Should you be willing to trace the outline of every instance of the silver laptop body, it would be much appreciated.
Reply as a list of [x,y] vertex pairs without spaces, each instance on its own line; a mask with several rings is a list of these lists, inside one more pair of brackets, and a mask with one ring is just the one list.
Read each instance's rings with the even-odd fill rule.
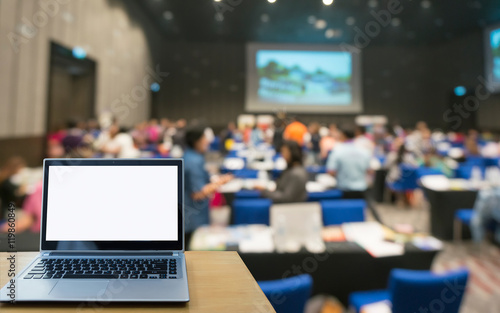
[[16,274],[13,289],[11,281],[0,290],[0,302],[42,301],[78,301],[83,307],[116,302],[189,302],[189,296],[184,248],[183,159],[44,159],[44,166],[40,253],[26,268]]

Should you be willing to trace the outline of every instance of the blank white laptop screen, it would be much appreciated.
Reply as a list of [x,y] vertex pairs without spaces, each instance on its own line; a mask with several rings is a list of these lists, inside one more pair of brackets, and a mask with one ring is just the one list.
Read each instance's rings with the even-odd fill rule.
[[178,241],[178,168],[174,166],[50,166],[48,175],[47,211],[46,240],[51,241]]

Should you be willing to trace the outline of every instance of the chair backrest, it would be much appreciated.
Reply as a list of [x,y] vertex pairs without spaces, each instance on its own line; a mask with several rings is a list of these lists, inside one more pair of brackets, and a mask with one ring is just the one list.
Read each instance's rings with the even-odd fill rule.
[[338,225],[343,223],[352,222],[361,222],[365,221],[365,210],[366,204],[365,200],[359,199],[342,199],[338,200],[328,200],[320,201],[322,209],[323,220],[324,226],[331,225]]
[[436,168],[426,167],[419,167],[417,170],[417,178],[419,179],[425,176],[436,175],[444,175],[442,171]]
[[465,290],[468,278],[468,271],[464,269],[453,271],[443,274],[436,274],[429,271],[399,269],[395,269],[391,271],[389,283],[389,289],[392,300],[393,313],[424,312],[458,313]]
[[253,199],[260,198],[261,196],[261,192],[257,190],[241,190],[235,193],[235,198],[238,199]]
[[316,174],[323,173],[327,173],[327,171],[326,166],[323,166],[313,165],[311,166],[307,166],[306,169],[308,173],[312,173]]
[[237,178],[255,179],[258,178],[258,170],[250,169],[241,169],[239,170],[235,170],[233,173],[233,175]]
[[261,281],[257,282],[277,313],[303,313],[304,311],[305,305],[311,294],[313,281],[311,276],[308,274],[303,274],[301,275],[284,279],[269,281]]
[[261,198],[263,199],[235,199],[233,203],[234,217],[234,224],[262,224],[269,225],[269,213],[272,203],[270,199]]
[[417,172],[417,168],[410,166],[405,165],[401,165],[400,167],[401,171],[401,176],[399,180],[398,181],[401,185],[404,191],[405,190],[412,190],[417,188],[418,186],[417,182],[418,178]]
[[340,199],[342,196],[342,191],[337,189],[330,189],[330,190],[319,192],[308,192],[308,197],[307,201],[310,202],[316,201],[327,200]]
[[467,156],[466,159],[465,164],[473,166],[485,167],[485,158],[481,156]]
[[470,179],[472,175],[472,169],[476,166],[481,170],[481,173],[484,178],[486,169],[485,167],[471,164],[464,163],[459,165],[457,169],[455,171],[455,177],[457,178]]

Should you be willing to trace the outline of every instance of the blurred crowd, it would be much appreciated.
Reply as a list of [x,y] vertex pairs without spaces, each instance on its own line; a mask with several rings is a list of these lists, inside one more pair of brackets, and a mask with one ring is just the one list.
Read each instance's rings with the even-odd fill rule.
[[[338,188],[343,190],[344,194],[365,192],[368,188],[365,178],[375,168],[386,168],[388,183],[396,181],[401,177],[401,165],[435,168],[448,177],[452,177],[457,164],[469,158],[480,157],[494,158],[500,156],[500,147],[497,137],[490,133],[471,129],[464,133],[431,130],[425,122],[419,122],[412,128],[405,128],[397,124],[390,126],[380,123],[357,125],[353,121],[351,125],[322,124],[317,122],[306,124],[295,117],[275,116],[272,122],[250,124],[230,122],[222,129],[215,131],[199,120],[188,121],[184,119],[172,120],[166,118],[143,121],[128,129],[120,125],[117,120],[99,121],[95,119],[84,121],[68,121],[66,126],[52,131],[47,135],[46,158],[100,157],[105,158],[150,158],[185,157],[187,161],[204,166],[204,155],[208,150],[221,155],[227,154],[237,142],[250,149],[266,143],[286,160],[287,169],[278,180],[277,190],[269,191],[257,186],[263,194],[277,202],[293,202],[304,201],[307,174],[304,168],[308,166],[325,166],[328,172],[337,178]],[[42,173],[41,168],[28,168],[22,157],[12,157],[0,166],[0,220],[6,216],[9,202],[26,212],[33,212],[19,222],[18,231],[30,228],[34,231],[39,230],[39,209]],[[204,201],[213,194],[221,184],[232,179],[228,176],[221,176],[219,183],[210,185],[208,175],[198,189],[192,186],[193,201]],[[5,230],[0,225],[0,232]]]

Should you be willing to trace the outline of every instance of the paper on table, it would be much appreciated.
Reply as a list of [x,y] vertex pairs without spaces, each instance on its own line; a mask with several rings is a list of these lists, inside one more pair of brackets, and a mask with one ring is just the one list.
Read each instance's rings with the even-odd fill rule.
[[218,191],[222,193],[234,193],[240,191],[243,187],[244,182],[243,181],[242,179],[234,179],[219,187]]
[[388,242],[384,240],[385,236],[382,226],[376,222],[361,222],[357,223],[346,223],[341,226],[347,241],[355,242],[367,251],[371,255],[374,257],[383,257],[400,255],[404,254],[404,245],[396,243]]
[[429,175],[421,178],[420,181],[422,185],[423,186],[429,189],[438,191],[443,190],[448,190],[450,187],[450,181],[446,176],[442,175]]
[[438,239],[434,237],[430,236],[425,236],[427,237],[415,237],[412,242],[415,246],[422,250],[432,251],[433,250],[441,250],[443,247],[443,242]]
[[323,185],[328,188],[333,188],[335,187],[337,183],[335,178],[329,174],[323,173],[321,173],[316,175],[316,182],[317,182]]
[[272,235],[272,229],[266,226],[262,225],[250,225],[245,227],[245,232],[246,236],[239,241],[239,252],[274,252],[274,243]]
[[372,240],[368,239],[359,239],[355,241],[355,242],[368,252],[372,257],[376,258],[393,256],[402,255],[404,254],[404,245],[402,244],[385,241]]
[[326,190],[326,186],[320,183],[312,181],[310,181],[306,183],[306,188],[307,192],[322,192]]
[[345,223],[341,226],[347,241],[355,241],[359,239],[367,238],[373,240],[377,240],[384,241],[384,232],[380,224],[376,222],[355,222],[353,223]]
[[365,305],[361,307],[360,313],[392,313],[391,304],[389,301],[380,301],[382,302],[377,302]]

